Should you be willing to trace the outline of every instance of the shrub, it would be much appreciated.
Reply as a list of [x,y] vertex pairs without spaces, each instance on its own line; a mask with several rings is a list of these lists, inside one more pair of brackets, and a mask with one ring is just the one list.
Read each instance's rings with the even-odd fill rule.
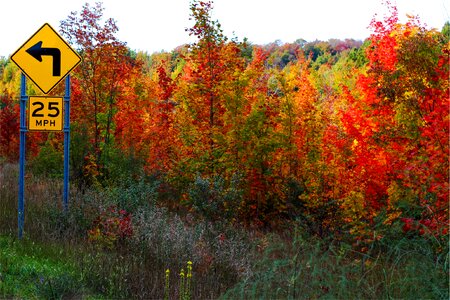
[[37,156],[30,161],[30,166],[33,174],[39,176],[44,176],[50,178],[63,178],[63,168],[64,164],[63,159],[62,145],[55,139],[54,139],[53,135],[49,135],[48,139],[42,147],[40,147],[40,150]]
[[111,250],[117,243],[124,242],[133,235],[133,228],[131,218],[131,214],[122,209],[120,210],[115,206],[111,206],[106,209],[94,220],[92,228],[88,232],[88,237],[91,242],[98,246],[103,247]]
[[239,174],[235,173],[228,184],[222,176],[214,176],[210,178],[204,177],[197,175],[194,182],[190,186],[188,193],[190,201],[194,210],[202,216],[209,220],[217,220],[226,219],[231,220],[237,216],[241,202],[243,198],[243,191],[240,187],[242,179]]

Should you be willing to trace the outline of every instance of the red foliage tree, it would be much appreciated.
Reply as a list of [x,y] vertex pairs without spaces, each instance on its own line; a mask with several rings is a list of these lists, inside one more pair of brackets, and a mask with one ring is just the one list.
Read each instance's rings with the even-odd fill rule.
[[3,157],[10,161],[17,161],[19,157],[19,114],[20,112],[19,105],[13,101],[11,97],[6,93],[0,96],[0,157]]
[[347,102],[346,110],[340,113],[341,130],[332,136],[335,149],[340,152],[331,159],[340,166],[339,183],[345,187],[340,196],[341,206],[346,213],[348,222],[359,225],[358,233],[370,229],[375,216],[385,208],[388,212],[388,222],[398,218],[400,214],[407,216],[413,215],[417,218],[434,219],[436,233],[448,226],[448,207],[442,203],[448,203],[448,142],[448,107],[448,52],[439,41],[437,34],[424,28],[417,20],[413,19],[404,25],[398,24],[397,11],[395,7],[390,7],[391,14],[382,21],[373,20],[371,25],[374,31],[370,38],[370,45],[367,49],[366,54],[369,61],[367,75],[360,75],[355,91],[344,90],[344,96]]

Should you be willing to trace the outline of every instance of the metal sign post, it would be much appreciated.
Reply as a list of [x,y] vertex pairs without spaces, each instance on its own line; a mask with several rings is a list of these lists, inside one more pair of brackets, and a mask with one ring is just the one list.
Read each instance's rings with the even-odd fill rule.
[[[26,104],[29,98],[26,94],[26,77],[22,72],[21,76],[20,103],[20,137],[19,170],[19,184],[18,207],[18,238],[22,239],[23,235],[24,223],[25,201],[24,192],[25,183],[24,176],[25,178],[26,144],[26,134],[28,131],[26,124]],[[63,195],[63,208],[66,213],[68,209],[69,191],[69,170],[70,124],[70,75],[68,75],[65,80],[64,111],[65,111],[64,118],[64,172]]]
[[[81,57],[70,46],[47,22],[34,34],[11,56],[11,60],[22,70],[21,81],[20,112],[20,140],[18,214],[18,238],[22,239],[24,224],[24,207],[25,201],[24,196],[25,158],[26,132],[31,131],[64,131],[64,175],[63,198],[63,209],[67,213],[69,194],[69,161],[70,127],[70,73],[81,61]],[[26,92],[26,76],[45,94],[49,93],[57,84],[65,78],[65,94],[62,101],[62,97],[40,96],[27,97]],[[25,119],[27,100],[30,104],[28,126]],[[62,102],[64,102],[64,118],[62,113]],[[62,117],[65,121],[62,129]]]
[[20,103],[20,139],[19,162],[19,180],[18,219],[18,238],[21,239],[23,235],[24,219],[24,185],[25,163],[25,153],[26,135],[27,129],[25,121],[25,113],[26,103],[28,98],[26,94],[26,77],[22,72],[21,76]]
[[64,125],[64,177],[63,200],[63,204],[64,212],[68,210],[69,186],[69,158],[70,136],[70,75],[67,75],[66,80],[64,102],[65,106]]

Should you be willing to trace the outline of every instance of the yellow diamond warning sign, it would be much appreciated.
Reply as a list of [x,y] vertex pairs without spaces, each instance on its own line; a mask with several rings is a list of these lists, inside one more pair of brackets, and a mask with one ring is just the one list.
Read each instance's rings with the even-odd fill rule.
[[82,58],[70,46],[50,25],[46,23],[33,35],[11,56],[11,60],[18,65],[18,66],[29,79],[34,82],[43,93],[48,94],[72,69],[76,67]]
[[33,131],[63,131],[63,97],[29,96],[28,119],[28,130]]

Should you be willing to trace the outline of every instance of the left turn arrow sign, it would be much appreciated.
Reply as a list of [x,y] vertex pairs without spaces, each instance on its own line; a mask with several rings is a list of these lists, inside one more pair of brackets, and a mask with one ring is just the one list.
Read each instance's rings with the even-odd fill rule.
[[11,59],[34,84],[46,95],[73,70],[80,62],[81,58],[75,50],[47,23],[46,23],[37,31],[11,56]]
[[37,60],[42,63],[42,56],[52,56],[53,58],[53,62],[52,75],[55,76],[60,76],[61,72],[61,51],[57,48],[43,48],[42,45],[43,41],[40,41],[25,51],[32,56]]

